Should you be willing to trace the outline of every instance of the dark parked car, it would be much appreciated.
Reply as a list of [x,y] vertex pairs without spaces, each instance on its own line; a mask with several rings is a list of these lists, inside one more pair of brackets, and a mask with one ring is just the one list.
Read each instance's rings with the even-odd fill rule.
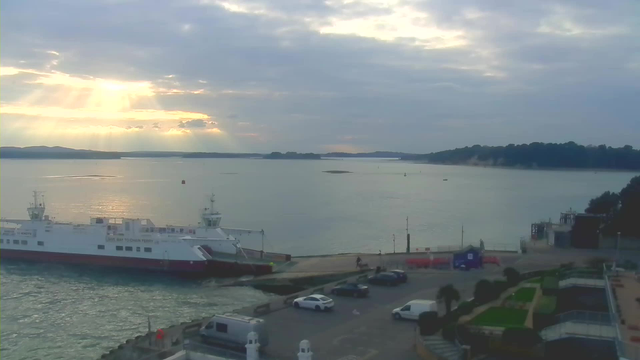
[[358,297],[365,297],[369,294],[369,290],[367,286],[355,283],[349,283],[334,287],[330,292],[335,295],[340,295]]
[[392,286],[396,286],[399,284],[399,280],[397,276],[393,273],[387,272],[381,272],[383,273],[376,274],[368,278],[368,282],[371,284],[383,285]]
[[408,281],[408,277],[405,271],[401,270],[391,270],[388,272],[395,274],[398,278],[399,282],[404,283],[405,283]]

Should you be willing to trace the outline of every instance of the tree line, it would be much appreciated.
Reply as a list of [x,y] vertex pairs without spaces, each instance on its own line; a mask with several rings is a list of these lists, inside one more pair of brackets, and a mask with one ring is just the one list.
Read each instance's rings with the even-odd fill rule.
[[619,193],[607,191],[596,197],[590,200],[585,212],[591,214],[603,215],[604,226],[601,232],[607,235],[613,235],[619,232],[624,236],[636,237],[640,237],[640,176],[635,176],[630,181]]
[[462,164],[534,168],[580,168],[640,170],[640,150],[635,150],[632,146],[628,145],[618,148],[602,145],[595,146],[591,145],[587,146],[579,145],[574,142],[560,143],[548,143],[534,142],[529,144],[498,146],[485,146],[477,145],[421,155],[408,155],[401,158],[405,160],[423,161],[438,164]]

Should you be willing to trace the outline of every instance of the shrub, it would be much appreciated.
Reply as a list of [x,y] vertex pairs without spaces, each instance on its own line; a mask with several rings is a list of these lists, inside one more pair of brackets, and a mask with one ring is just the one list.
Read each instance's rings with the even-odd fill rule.
[[495,293],[496,291],[496,296],[498,296],[510,287],[507,281],[501,280],[494,280],[493,283]]
[[603,264],[604,264],[611,261],[610,260],[604,257],[596,256],[590,258],[586,260],[586,264],[591,268],[600,270],[603,268]]
[[434,311],[430,311],[428,312],[424,312],[419,315],[418,324],[420,328],[420,335],[432,335],[438,331],[439,329],[440,322],[438,317],[438,313]]
[[457,323],[450,323],[446,325],[445,325],[442,330],[442,337],[446,340],[450,341],[454,341],[456,337],[456,331]]
[[474,292],[474,296],[475,300],[481,304],[483,304],[493,300],[497,297],[496,292],[493,285],[490,281],[484,279],[477,282],[475,286]]
[[542,288],[543,295],[554,295],[556,294],[559,287],[559,282],[557,277],[551,276],[546,276],[543,280],[541,288]]
[[503,343],[516,346],[522,348],[531,348],[541,343],[542,339],[538,333],[534,330],[529,328],[508,328],[504,330],[501,339]]
[[473,303],[468,301],[464,301],[460,303],[459,304],[456,310],[462,315],[467,315],[471,313],[475,307]]
[[517,270],[512,267],[508,267],[503,270],[503,274],[506,278],[507,282],[510,286],[514,286],[519,283],[520,279],[520,274]]
[[450,323],[457,323],[457,322],[462,314],[458,311],[451,311],[450,313],[446,314],[439,319],[440,323],[440,327],[442,327]]
[[555,296],[542,296],[539,300],[535,310],[536,313],[545,314],[552,314],[555,312],[557,303],[557,297]]

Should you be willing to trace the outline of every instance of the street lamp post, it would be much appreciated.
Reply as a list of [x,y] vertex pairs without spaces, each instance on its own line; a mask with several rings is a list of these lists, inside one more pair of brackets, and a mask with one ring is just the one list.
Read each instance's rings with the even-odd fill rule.
[[396,239],[395,238],[395,234],[393,234],[393,251],[395,255],[396,252],[395,247],[395,243]]

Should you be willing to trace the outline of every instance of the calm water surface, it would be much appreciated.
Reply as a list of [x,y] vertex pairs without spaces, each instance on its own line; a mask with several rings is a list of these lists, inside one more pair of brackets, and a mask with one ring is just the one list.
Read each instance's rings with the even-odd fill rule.
[[[607,190],[619,191],[635,174],[622,172],[566,171],[541,171],[426,165],[376,159],[309,161],[226,159],[170,159],[76,160],[2,160],[0,167],[0,211],[2,217],[24,218],[32,190],[44,190],[47,200],[47,213],[61,221],[88,222],[89,217],[99,215],[151,218],[156,224],[195,224],[198,220],[198,209],[204,206],[206,194],[215,191],[224,226],[266,230],[265,249],[301,255],[364,251],[393,251],[392,235],[396,234],[398,251],[405,235],[405,219],[408,215],[413,247],[459,244],[461,224],[465,229],[465,242],[516,243],[528,233],[531,222],[552,217],[571,207],[582,211],[590,198]],[[197,282],[128,273],[80,269],[62,266],[16,264],[4,261],[0,267],[0,347],[2,359],[92,359],[126,339],[146,331],[148,314],[156,328],[265,300],[269,296],[253,289],[216,288],[214,281]],[[243,241],[245,247],[260,248],[260,242],[258,238]],[[327,174],[325,170],[348,170],[350,174]]]

